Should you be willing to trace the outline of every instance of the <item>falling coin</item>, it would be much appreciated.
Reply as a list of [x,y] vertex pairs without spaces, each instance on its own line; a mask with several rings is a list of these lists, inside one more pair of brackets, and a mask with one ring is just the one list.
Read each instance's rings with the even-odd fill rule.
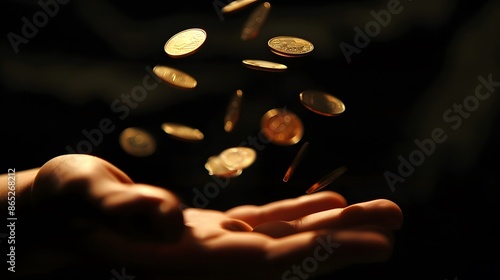
[[261,129],[264,135],[267,139],[273,143],[280,145],[292,145],[298,143],[301,139],[303,135],[304,130],[302,122],[297,115],[287,110],[283,109],[271,109],[262,116],[261,123]]
[[340,114],[344,112],[346,108],[343,102],[339,99],[329,94],[320,91],[312,90],[307,90],[300,93],[300,100],[303,105],[310,110],[316,113],[326,116],[335,116]]
[[258,0],[236,0],[231,2],[222,8],[222,13],[230,13],[238,11],[244,8],[257,1]]
[[182,31],[174,35],[165,43],[164,47],[164,51],[170,56],[175,58],[188,56],[194,53],[202,46],[205,41],[207,37],[206,33],[203,29],[197,28],[190,28]]
[[292,163],[288,169],[283,179],[284,182],[288,182],[301,160],[304,153],[309,144],[309,142],[305,142],[302,146],[292,162]]
[[242,169],[235,170],[231,170],[226,167],[222,162],[219,156],[215,155],[208,158],[207,162],[205,164],[205,168],[211,176],[214,175],[220,177],[234,177],[238,176],[242,174]]
[[347,171],[347,167],[345,166],[341,166],[331,172],[319,181],[310,187],[305,193],[310,194],[318,191],[325,187],[337,179]]
[[255,161],[256,157],[256,152],[252,148],[244,147],[235,147],[224,150],[219,156],[224,166],[225,166],[230,170],[235,170],[247,168],[249,166]]
[[166,133],[175,138],[180,140],[191,141],[199,141],[204,139],[204,135],[200,130],[184,125],[176,123],[166,122],[168,123],[163,123],[161,127]]
[[169,84],[176,87],[183,89],[191,89],[196,87],[197,83],[196,79],[189,75],[179,70],[170,67],[157,65],[153,68],[153,72],[160,78]]
[[242,100],[243,96],[243,92],[242,91],[238,89],[233,96],[227,108],[224,121],[224,128],[226,132],[231,132],[233,129],[239,118]]
[[285,71],[287,68],[287,66],[283,64],[268,61],[260,60],[248,59],[246,59],[242,61],[243,65],[247,67],[252,69],[259,70],[277,72]]
[[254,10],[250,15],[244,25],[241,35],[241,39],[245,41],[253,39],[257,37],[259,33],[269,14],[271,6],[269,2],[264,2],[254,9]]
[[156,151],[156,142],[152,135],[144,130],[139,128],[131,127],[122,131],[119,137],[119,142],[124,151],[131,155],[139,157],[143,157],[148,156],[152,154]]
[[292,57],[303,56],[309,54],[314,48],[312,43],[304,39],[296,37],[288,36],[278,36],[270,39],[268,42],[269,47],[273,53],[283,56],[288,57]]

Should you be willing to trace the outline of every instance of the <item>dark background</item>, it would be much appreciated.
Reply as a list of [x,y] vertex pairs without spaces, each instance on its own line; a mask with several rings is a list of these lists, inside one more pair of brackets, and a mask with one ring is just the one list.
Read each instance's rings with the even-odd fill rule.
[[[257,38],[243,43],[239,38],[242,26],[255,5],[237,13],[223,16],[217,11],[228,1],[144,1],[74,0],[62,5],[33,36],[14,49],[7,34],[22,35],[23,16],[31,22],[35,13],[42,10],[37,1],[2,1],[3,39],[0,44],[2,100],[0,117],[3,127],[0,164],[1,171],[13,167],[19,170],[40,166],[52,157],[68,153],[67,145],[73,149],[86,138],[82,131],[96,129],[103,118],[111,119],[115,128],[88,153],[104,158],[125,171],[136,181],[167,187],[178,194],[189,207],[194,205],[195,189],[202,191],[213,180],[203,167],[208,157],[243,143],[257,150],[257,160],[238,177],[230,179],[204,207],[223,210],[242,204],[260,204],[300,195],[330,171],[342,165],[348,166],[348,172],[325,189],[338,191],[351,203],[385,197],[401,205],[406,223],[397,233],[394,257],[387,263],[354,267],[328,275],[320,279],[364,279],[371,277],[390,279],[465,279],[498,278],[498,182],[498,89],[458,124],[443,119],[443,113],[474,93],[480,76],[500,82],[500,1],[430,0],[401,1],[402,12],[391,16],[390,22],[348,63],[340,48],[342,41],[354,46],[355,27],[363,28],[374,19],[370,12],[387,8],[388,0],[366,1],[273,1],[270,15]],[[112,110],[111,103],[141,84],[147,74],[145,66],[167,65],[187,72],[199,81],[195,90],[178,90],[162,82],[124,118]],[[289,147],[260,143],[259,147],[249,145],[248,139],[259,135],[261,116],[271,108],[284,108],[297,114],[304,123],[305,133],[300,143]],[[414,141],[429,138],[435,128],[444,130],[447,137],[403,182],[396,182],[392,190],[383,174],[397,174],[401,156],[405,159],[418,148]],[[191,27],[203,28],[208,34],[207,41],[197,53],[185,58],[169,58],[163,50],[163,45],[175,33]],[[346,113],[335,117],[324,117],[308,110],[299,102],[299,93],[306,89],[324,90],[341,99],[346,105]],[[128,127],[140,127],[153,134],[158,146],[155,154],[142,158],[127,155],[118,144],[119,132]],[[267,40],[278,35],[291,35],[310,40],[316,48],[311,55],[299,58],[280,57],[268,51]],[[203,142],[189,143],[172,139],[160,129],[163,122],[178,122],[200,129],[205,135]],[[244,92],[241,118],[231,133],[223,131],[223,118],[229,98],[238,88]],[[286,64],[289,69],[282,73],[260,72],[242,67],[241,59],[264,59]],[[304,141],[311,144],[293,177],[285,184],[281,178]]]

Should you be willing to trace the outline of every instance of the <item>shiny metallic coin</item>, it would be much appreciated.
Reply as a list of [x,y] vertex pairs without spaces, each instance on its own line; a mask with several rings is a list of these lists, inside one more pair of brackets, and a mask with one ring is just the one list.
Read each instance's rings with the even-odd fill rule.
[[241,40],[248,41],[246,40],[251,40],[257,37],[270,12],[271,6],[269,2],[264,2],[255,8],[254,10],[247,19],[242,30],[241,35]]
[[285,109],[271,109],[262,116],[261,123],[261,130],[264,136],[271,142],[275,144],[282,145],[292,145],[298,143],[301,139],[303,135],[304,130],[302,122],[297,115]]
[[339,99],[329,94],[320,91],[312,90],[307,90],[300,93],[300,100],[303,105],[310,110],[316,113],[326,116],[335,116],[340,114],[344,112],[346,108],[343,102]]
[[323,178],[319,181],[311,186],[305,193],[310,194],[318,191],[330,184],[334,181],[336,180],[347,171],[347,167],[345,166],[341,166],[328,174]]
[[164,47],[164,51],[170,56],[175,58],[188,56],[194,53],[202,46],[205,41],[207,37],[207,33],[203,29],[197,28],[190,28],[182,31],[174,35],[165,43]]
[[231,132],[239,119],[240,112],[243,95],[242,91],[238,89],[234,94],[226,110],[226,112],[224,120],[224,128],[226,132]]
[[191,89],[196,87],[197,83],[196,79],[189,75],[179,70],[170,67],[157,65],[153,68],[153,72],[160,78],[169,84],[176,87],[183,89]]
[[264,71],[279,72],[285,71],[287,68],[287,66],[283,64],[268,61],[260,60],[248,59],[246,59],[242,61],[243,65],[247,67],[252,69]]
[[309,144],[309,142],[305,142],[295,157],[291,164],[287,170],[283,179],[283,182],[288,182],[292,175],[295,171],[303,156]]
[[134,127],[130,127],[122,131],[119,137],[119,141],[120,145],[124,151],[133,156],[139,157],[143,157],[148,156],[152,154],[156,151],[156,141],[151,134],[144,130],[139,128]]
[[204,139],[204,135],[200,130],[184,125],[176,123],[166,122],[168,123],[163,123],[161,127],[166,133],[175,138],[180,140],[191,141],[199,141]]
[[238,11],[247,7],[251,4],[257,1],[258,0],[236,0],[231,2],[222,8],[222,13],[230,13]]
[[214,175],[214,176],[223,177],[234,177],[238,176],[242,174],[242,169],[235,170],[231,170],[226,167],[222,162],[219,156],[220,155],[216,155],[208,158],[207,162],[205,164],[205,168],[211,176]]
[[268,47],[276,54],[288,57],[304,56],[312,52],[315,46],[310,42],[304,39],[296,37],[290,36],[276,36],[278,37],[271,38],[268,42]]
[[235,147],[224,150],[219,156],[224,166],[225,166],[230,170],[235,170],[247,168],[249,166],[255,161],[256,157],[256,152],[252,148],[244,147]]

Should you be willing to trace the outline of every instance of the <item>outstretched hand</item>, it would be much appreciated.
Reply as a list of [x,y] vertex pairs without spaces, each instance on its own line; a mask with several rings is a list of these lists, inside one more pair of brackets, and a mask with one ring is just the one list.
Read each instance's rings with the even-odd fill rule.
[[[304,279],[356,264],[385,261],[391,256],[393,245],[392,231],[400,228],[403,221],[402,212],[396,204],[386,199],[379,199],[351,205],[338,193],[327,191],[279,201],[260,206],[249,205],[239,206],[224,212],[214,210],[190,208],[181,210],[179,200],[173,193],[160,187],[135,183],[119,169],[108,162],[96,157],[84,155],[67,155],[54,158],[41,167],[33,183],[33,206],[40,218],[50,213],[51,220],[57,220],[48,227],[52,242],[58,242],[59,257],[73,264],[106,263],[115,267],[135,267],[154,279]],[[56,250],[52,244],[47,250]]]

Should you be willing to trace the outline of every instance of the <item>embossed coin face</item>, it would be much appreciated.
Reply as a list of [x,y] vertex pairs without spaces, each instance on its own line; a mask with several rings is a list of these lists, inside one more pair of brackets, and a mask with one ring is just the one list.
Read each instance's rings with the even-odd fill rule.
[[274,62],[262,60],[247,59],[242,61],[243,65],[249,68],[257,70],[265,71],[278,72],[284,71],[288,68],[287,67],[286,65]]
[[251,40],[257,37],[270,12],[271,6],[269,2],[265,2],[257,6],[254,10],[249,16],[243,27],[241,34],[241,40],[246,41]]
[[246,168],[254,162],[256,158],[256,152],[252,148],[244,147],[235,147],[224,150],[219,156],[224,166],[231,170],[237,170]]
[[300,100],[303,105],[310,110],[316,113],[326,116],[336,116],[344,112],[346,108],[343,102],[339,99],[327,93],[321,91],[311,90],[306,90],[300,93]]
[[204,135],[200,130],[184,125],[181,124],[168,122],[169,123],[164,123],[162,124],[162,128],[166,133],[175,138],[180,140],[191,141],[199,141],[204,139]]
[[292,145],[298,143],[301,139],[303,135],[304,130],[302,122],[297,115],[287,110],[283,109],[271,109],[262,116],[261,123],[261,129],[264,136],[271,142],[275,144],[282,145]]
[[191,89],[196,87],[197,83],[196,79],[189,75],[179,70],[170,67],[157,65],[153,68],[153,72],[160,78],[169,84],[176,87],[183,89]]
[[304,39],[296,37],[290,36],[279,36],[272,38],[268,41],[268,45],[271,50],[276,54],[289,57],[302,56],[306,55],[312,52],[314,48],[312,43]]
[[219,155],[215,155],[208,158],[207,162],[205,164],[205,169],[208,171],[209,175],[214,175],[220,177],[234,177],[238,176],[242,174],[242,169],[235,170],[231,170],[224,165],[221,160]]
[[257,1],[258,0],[236,0],[234,1],[233,1],[228,4],[221,9],[222,13],[230,13],[238,11]]
[[205,41],[207,37],[207,33],[203,29],[197,28],[191,28],[180,32],[174,35],[165,43],[164,48],[165,52],[170,56],[175,58],[188,56],[194,53],[202,46]]
[[143,157],[148,156],[152,154],[156,151],[156,141],[151,134],[144,130],[139,128],[134,127],[130,127],[122,131],[119,137],[119,142],[124,151],[131,155],[138,157]]

